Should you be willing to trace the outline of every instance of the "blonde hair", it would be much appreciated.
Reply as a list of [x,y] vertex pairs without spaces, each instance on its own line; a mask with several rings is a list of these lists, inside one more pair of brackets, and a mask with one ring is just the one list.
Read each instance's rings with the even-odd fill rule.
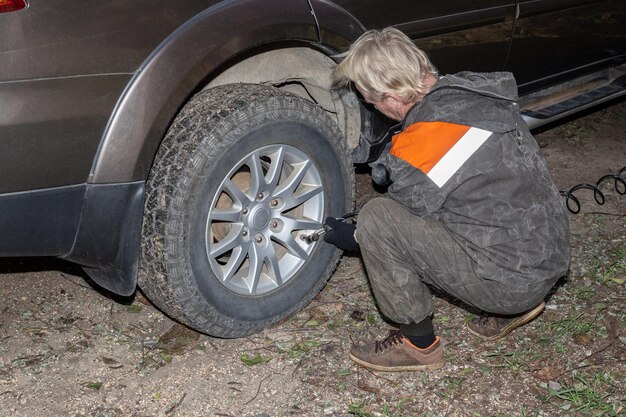
[[381,31],[371,30],[364,33],[351,45],[348,51],[337,56],[344,59],[334,68],[332,75],[333,88],[347,88],[352,81],[371,101],[383,101],[386,94],[392,93],[398,95],[404,104],[418,101],[427,91],[424,82],[425,77],[429,74],[436,76],[437,71],[424,52],[414,45],[405,34],[394,28],[386,28]]

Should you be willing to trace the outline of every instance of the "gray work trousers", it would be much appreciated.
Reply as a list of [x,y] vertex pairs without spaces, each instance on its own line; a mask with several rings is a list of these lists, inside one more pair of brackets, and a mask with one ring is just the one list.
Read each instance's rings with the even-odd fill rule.
[[433,300],[428,284],[478,309],[497,314],[517,314],[533,308],[541,302],[554,283],[547,283],[520,290],[503,282],[482,279],[474,273],[474,262],[456,241],[441,222],[427,220],[415,215],[402,205],[388,198],[377,198],[368,202],[359,213],[356,235],[373,292],[382,314],[399,324],[418,323],[433,313]]

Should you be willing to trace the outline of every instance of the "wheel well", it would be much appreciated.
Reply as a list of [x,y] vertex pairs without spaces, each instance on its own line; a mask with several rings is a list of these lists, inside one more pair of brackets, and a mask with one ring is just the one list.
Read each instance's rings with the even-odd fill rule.
[[238,62],[224,70],[207,84],[204,89],[232,83],[253,83],[270,85],[293,93],[303,97],[315,103],[325,110],[337,124],[346,138],[350,149],[356,147],[359,141],[361,121],[358,100],[353,92],[336,91],[331,88],[331,80],[330,75],[335,63],[332,59],[320,52],[306,47],[290,47],[267,51],[251,56]]

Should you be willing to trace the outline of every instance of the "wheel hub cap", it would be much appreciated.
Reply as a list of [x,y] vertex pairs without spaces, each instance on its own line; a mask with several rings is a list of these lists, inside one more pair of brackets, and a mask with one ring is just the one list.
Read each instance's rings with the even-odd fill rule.
[[271,216],[270,211],[264,206],[260,205],[252,209],[249,217],[250,221],[250,227],[255,230],[260,231],[264,229],[268,226]]

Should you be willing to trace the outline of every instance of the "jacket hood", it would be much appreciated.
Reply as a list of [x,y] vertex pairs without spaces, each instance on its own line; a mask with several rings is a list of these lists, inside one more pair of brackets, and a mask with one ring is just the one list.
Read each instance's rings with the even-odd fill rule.
[[408,113],[403,123],[405,128],[416,121],[444,121],[476,127],[499,133],[508,132],[516,129],[519,118],[519,108],[516,103],[517,97],[517,84],[511,72],[478,73],[470,72],[462,72],[441,77],[426,96],[422,102],[416,104]]
[[508,72],[476,73],[472,72],[462,72],[455,74],[447,75],[443,77],[436,83],[431,92],[441,88],[451,87],[473,92],[479,94],[501,99],[513,101],[517,101],[518,97],[516,81],[512,73]]

